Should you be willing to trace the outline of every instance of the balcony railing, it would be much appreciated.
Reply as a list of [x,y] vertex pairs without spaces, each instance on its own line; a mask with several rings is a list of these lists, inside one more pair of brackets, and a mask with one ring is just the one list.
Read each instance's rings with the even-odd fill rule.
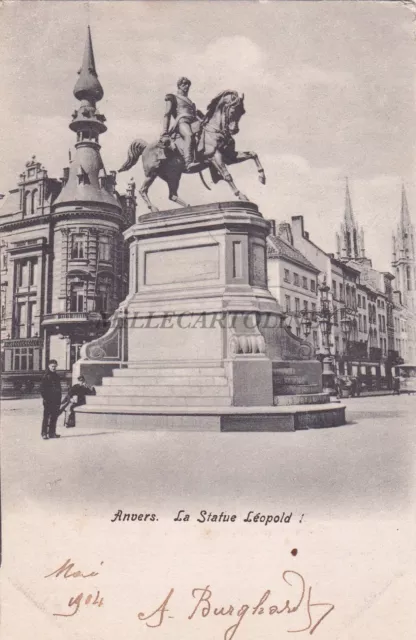
[[58,323],[65,322],[63,323],[78,322],[86,322],[90,315],[86,312],[58,312],[60,313],[48,314],[43,317],[42,325]]

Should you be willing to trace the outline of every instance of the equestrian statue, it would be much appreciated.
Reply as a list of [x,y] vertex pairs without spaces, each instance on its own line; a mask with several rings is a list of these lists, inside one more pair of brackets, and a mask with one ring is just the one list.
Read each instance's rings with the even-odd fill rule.
[[253,159],[257,167],[259,180],[264,185],[266,181],[264,170],[256,153],[248,151],[236,152],[234,137],[239,131],[239,122],[244,112],[244,94],[240,95],[236,91],[226,90],[217,95],[209,104],[205,115],[198,110],[188,96],[191,81],[183,77],[177,82],[177,94],[167,94],[162,135],[158,141],[149,144],[141,139],[134,140],[129,147],[128,158],[119,171],[126,171],[135,165],[142,155],[145,178],[139,192],[150,210],[155,213],[158,209],[151,203],[147,192],[157,176],[168,184],[169,192],[169,199],[183,207],[190,206],[178,196],[178,187],[183,173],[189,174],[198,172],[205,186],[210,189],[203,178],[202,170],[209,169],[213,183],[225,180],[239,200],[248,201],[247,197],[237,188],[226,166]]

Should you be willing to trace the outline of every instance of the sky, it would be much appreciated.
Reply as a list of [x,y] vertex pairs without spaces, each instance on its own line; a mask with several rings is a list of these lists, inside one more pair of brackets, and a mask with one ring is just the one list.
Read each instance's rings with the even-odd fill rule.
[[[343,217],[346,175],[349,179],[354,214],[365,232],[367,254],[378,269],[390,269],[392,231],[397,226],[400,210],[401,186],[404,182],[413,219],[416,211],[415,164],[416,122],[414,115],[416,28],[413,13],[400,2],[285,2],[228,0],[220,2],[174,0],[169,2],[7,2],[0,5],[0,59],[1,75],[0,128],[2,132],[2,151],[0,159],[0,194],[14,187],[26,161],[34,154],[53,178],[61,176],[76,135],[67,128],[77,102],[72,93],[82,58],[88,22],[91,26],[97,70],[105,95],[98,107],[107,119],[108,131],[101,136],[102,155],[107,171],[121,167],[131,140],[139,137],[151,142],[161,134],[166,93],[175,91],[177,78],[186,74],[192,81],[190,96],[201,111],[218,92],[230,88],[245,94],[245,110],[236,139],[236,149],[257,151],[266,172],[267,185],[260,184],[252,161],[230,168],[238,187],[258,205],[265,218],[282,221],[301,214],[312,239],[329,252],[336,252],[335,233]],[[197,204],[235,199],[226,184],[219,184],[207,192],[197,176],[184,176],[179,193],[186,202]],[[148,195],[160,209],[171,208],[165,183],[155,183]],[[122,192],[132,176],[139,188],[144,175],[141,164],[118,176],[118,189]],[[147,212],[146,207],[138,195],[138,214]]]

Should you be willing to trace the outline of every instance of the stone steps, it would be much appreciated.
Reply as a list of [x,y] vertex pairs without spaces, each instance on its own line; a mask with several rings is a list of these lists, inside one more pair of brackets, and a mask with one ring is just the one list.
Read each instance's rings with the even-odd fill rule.
[[161,376],[176,377],[183,376],[190,377],[205,376],[224,377],[224,369],[221,367],[172,367],[166,366],[154,367],[135,365],[129,365],[129,368],[118,369],[114,369],[113,372],[114,377],[140,377],[144,376],[149,377],[157,377]]
[[296,369],[292,367],[279,367],[274,365],[276,364],[273,364],[273,376],[278,375],[296,375]]
[[115,407],[123,405],[133,407],[147,406],[158,407],[197,407],[201,406],[214,408],[231,406],[231,398],[227,396],[211,395],[201,397],[200,393],[195,396],[188,395],[158,396],[153,394],[151,396],[137,395],[137,389],[133,390],[134,395],[110,395],[110,394],[91,396],[87,396],[87,407],[93,409],[97,407],[104,406],[110,411]]
[[282,375],[284,376],[277,375],[273,375],[273,383],[278,385],[281,384],[297,385],[297,384],[301,385],[308,384],[308,380],[306,376],[292,375]]
[[274,406],[279,406],[308,405],[308,404],[312,405],[330,403],[330,398],[329,394],[323,393],[316,393],[314,394],[302,394],[275,396],[274,399]]
[[143,384],[139,386],[135,384],[131,385],[119,385],[111,386],[105,385],[101,387],[97,387],[96,392],[98,397],[109,396],[107,397],[125,396],[166,397],[172,400],[179,396],[201,397],[201,398],[213,396],[220,397],[229,397],[229,389],[227,385],[217,386],[201,386],[198,381],[194,381],[194,385],[151,385]]
[[321,389],[319,385],[295,384],[297,385],[289,384],[284,384],[282,385],[278,385],[274,395],[292,395],[311,394],[320,393]]
[[117,387],[125,385],[131,385],[140,387],[145,386],[190,386],[196,384],[201,387],[206,386],[224,386],[228,385],[227,378],[218,376],[186,376],[180,375],[176,377],[172,376],[162,375],[156,377],[144,375],[136,376],[128,375],[130,376],[120,376],[103,378],[102,385],[108,389],[108,387]]

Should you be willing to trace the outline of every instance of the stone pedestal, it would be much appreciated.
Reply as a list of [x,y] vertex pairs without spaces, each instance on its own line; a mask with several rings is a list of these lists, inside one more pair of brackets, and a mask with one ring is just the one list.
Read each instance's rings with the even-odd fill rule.
[[[267,288],[266,239],[270,228],[253,203],[228,202],[143,215],[124,235],[130,247],[130,278],[129,295],[112,318],[112,325],[106,335],[84,346],[73,374],[83,373],[90,384],[99,385],[96,397],[89,397],[85,407],[79,409],[80,416],[89,414],[112,415],[117,424],[146,424],[155,428],[192,428],[192,423],[224,429],[227,422],[234,429],[256,428],[249,412],[257,407],[256,414],[263,416],[258,422],[260,429],[277,425],[276,417],[285,410],[282,428],[295,427],[295,421],[288,418],[288,402],[277,402],[280,395],[303,396],[303,390],[313,396],[316,406],[325,413],[327,397],[322,393],[320,364],[312,359],[309,344],[293,335],[285,328],[279,306]],[[304,424],[307,403],[300,402]]]

